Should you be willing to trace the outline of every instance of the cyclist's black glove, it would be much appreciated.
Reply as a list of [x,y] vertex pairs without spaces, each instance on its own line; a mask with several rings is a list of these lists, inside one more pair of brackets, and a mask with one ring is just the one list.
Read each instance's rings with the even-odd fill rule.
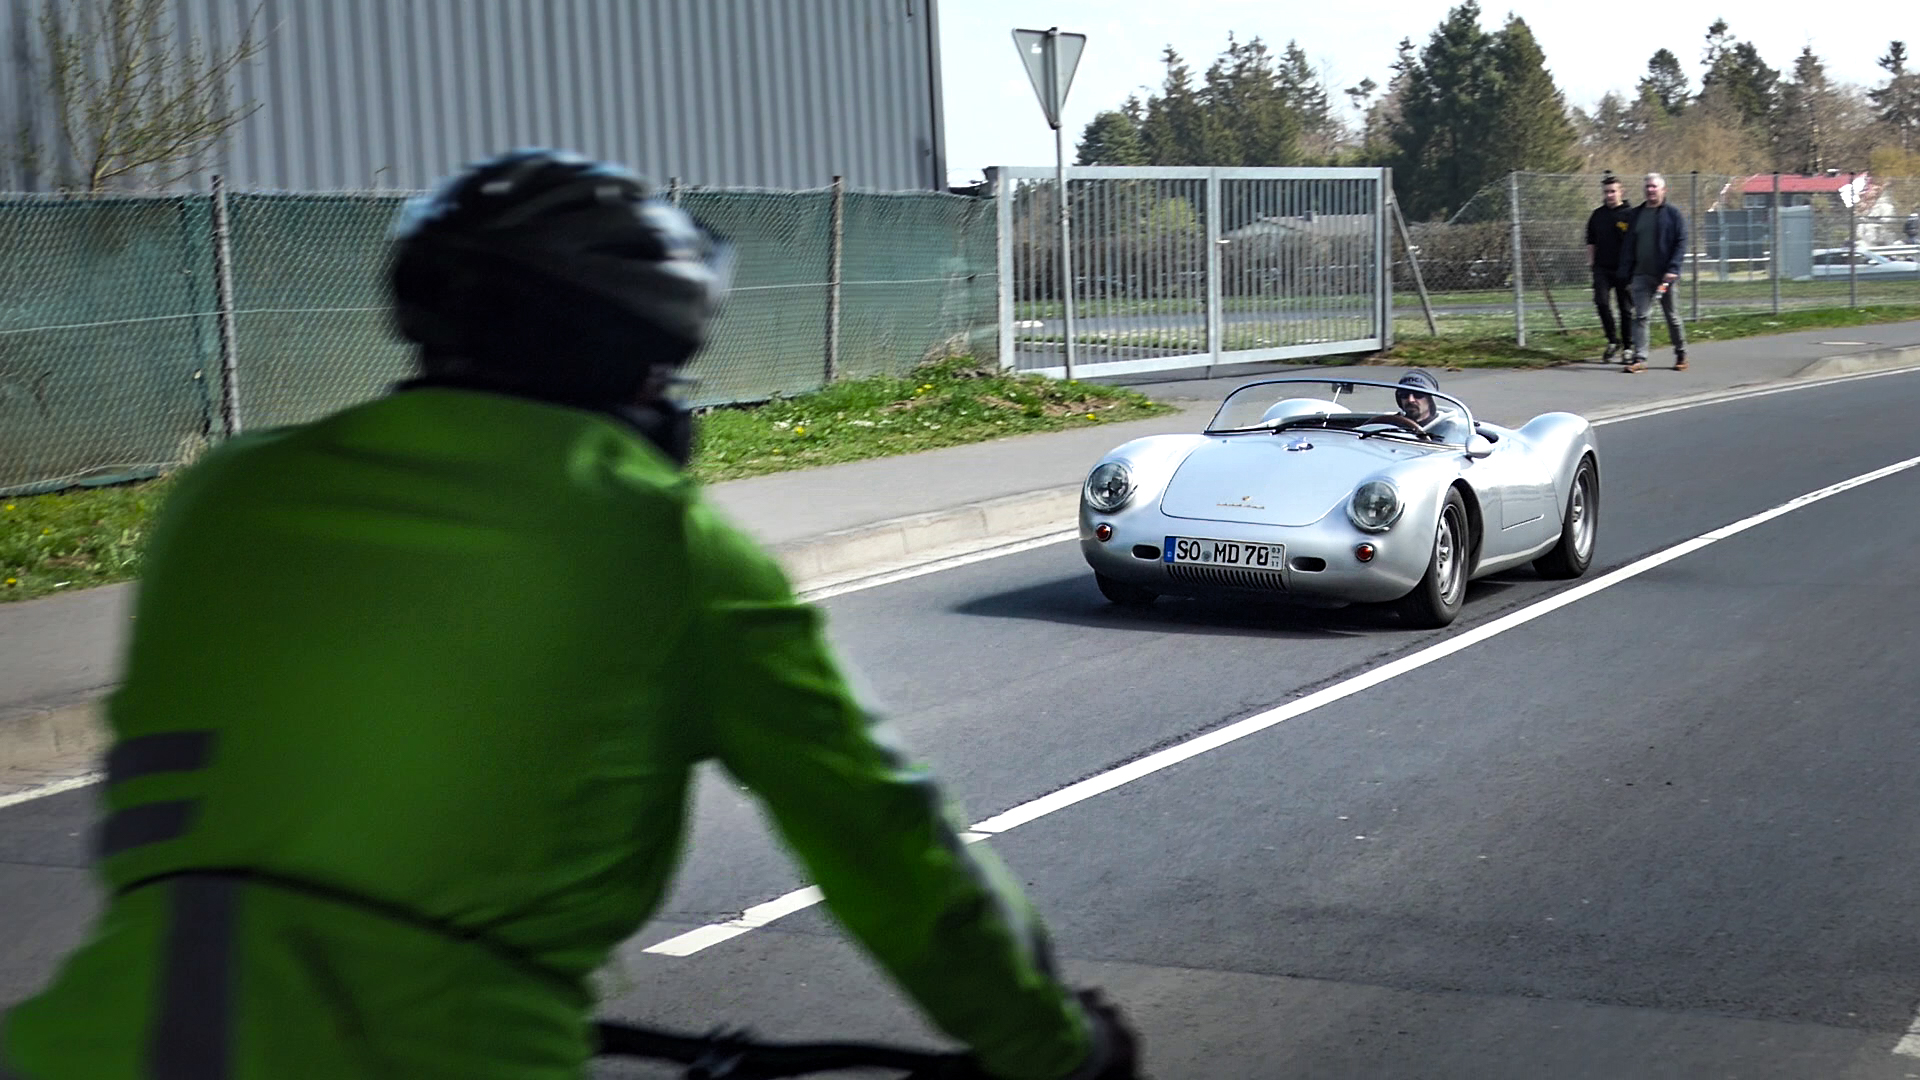
[[1091,1023],[1093,1030],[1093,1051],[1087,1063],[1067,1080],[1138,1080],[1138,1039],[1118,1008],[1105,1000],[1100,991],[1090,989],[1077,992],[1077,996]]

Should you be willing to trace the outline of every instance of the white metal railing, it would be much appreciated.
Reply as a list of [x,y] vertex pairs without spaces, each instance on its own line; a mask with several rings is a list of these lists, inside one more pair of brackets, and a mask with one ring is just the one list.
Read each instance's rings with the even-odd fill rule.
[[1073,377],[1119,375],[1382,350],[1392,344],[1392,297],[1389,220],[1390,170],[1375,168],[1076,167],[1066,169],[1073,277],[1070,290],[1061,279],[1062,251],[1055,171],[1044,166],[988,169],[998,212],[999,356],[1003,367],[1059,377],[1067,373],[1067,314],[1073,313]]

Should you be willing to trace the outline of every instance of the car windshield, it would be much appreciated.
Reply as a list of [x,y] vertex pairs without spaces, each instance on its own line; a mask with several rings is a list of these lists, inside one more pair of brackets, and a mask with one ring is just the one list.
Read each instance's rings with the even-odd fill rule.
[[1366,438],[1376,436],[1463,446],[1471,432],[1469,411],[1457,400],[1421,387],[1350,380],[1284,379],[1248,383],[1228,395],[1206,430],[1208,434],[1254,433],[1307,428],[1349,431]]

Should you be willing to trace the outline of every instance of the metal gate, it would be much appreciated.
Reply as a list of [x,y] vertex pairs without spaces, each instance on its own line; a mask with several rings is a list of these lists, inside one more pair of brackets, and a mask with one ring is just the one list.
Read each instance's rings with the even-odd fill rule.
[[[1391,170],[1376,168],[1093,167],[1067,168],[1075,377],[1117,375],[1380,350],[1392,345],[1392,307],[1387,196]],[[1053,168],[1003,167],[988,170],[998,210],[999,352],[1001,366],[1056,377],[1064,375],[1068,307],[1062,286],[1060,216]]]

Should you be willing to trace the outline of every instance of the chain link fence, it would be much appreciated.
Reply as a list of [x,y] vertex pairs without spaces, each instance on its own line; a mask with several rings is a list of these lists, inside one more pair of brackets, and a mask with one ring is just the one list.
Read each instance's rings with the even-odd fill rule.
[[[384,296],[387,230],[405,194],[234,194],[224,196],[225,246],[216,243],[217,200],[206,196],[0,196],[0,494],[19,494],[152,476],[184,463],[235,428],[248,431],[307,421],[378,395],[411,373],[411,351],[393,334]],[[696,406],[719,406],[811,391],[836,378],[904,372],[926,359],[963,353],[991,357],[996,345],[995,211],[992,200],[939,194],[846,192],[838,187],[808,191],[680,189],[671,196],[736,245],[735,288],[707,348],[690,367]],[[223,303],[219,271],[224,257],[231,297]]]
[[[1689,243],[1679,284],[1680,313],[1689,320],[1810,308],[1920,304],[1920,178],[1841,173],[1812,176],[1785,174],[1728,175],[1667,172],[1667,199],[1688,219]],[[1408,262],[1406,243],[1395,243],[1396,325],[1400,335],[1513,336],[1522,344],[1532,335],[1599,328],[1584,231],[1589,214],[1601,204],[1601,173],[1562,174],[1516,173],[1479,191],[1446,222],[1407,222],[1414,262]],[[1644,200],[1642,175],[1620,176],[1626,201],[1635,206]],[[1417,285],[1423,283],[1435,327],[1430,332]]]

